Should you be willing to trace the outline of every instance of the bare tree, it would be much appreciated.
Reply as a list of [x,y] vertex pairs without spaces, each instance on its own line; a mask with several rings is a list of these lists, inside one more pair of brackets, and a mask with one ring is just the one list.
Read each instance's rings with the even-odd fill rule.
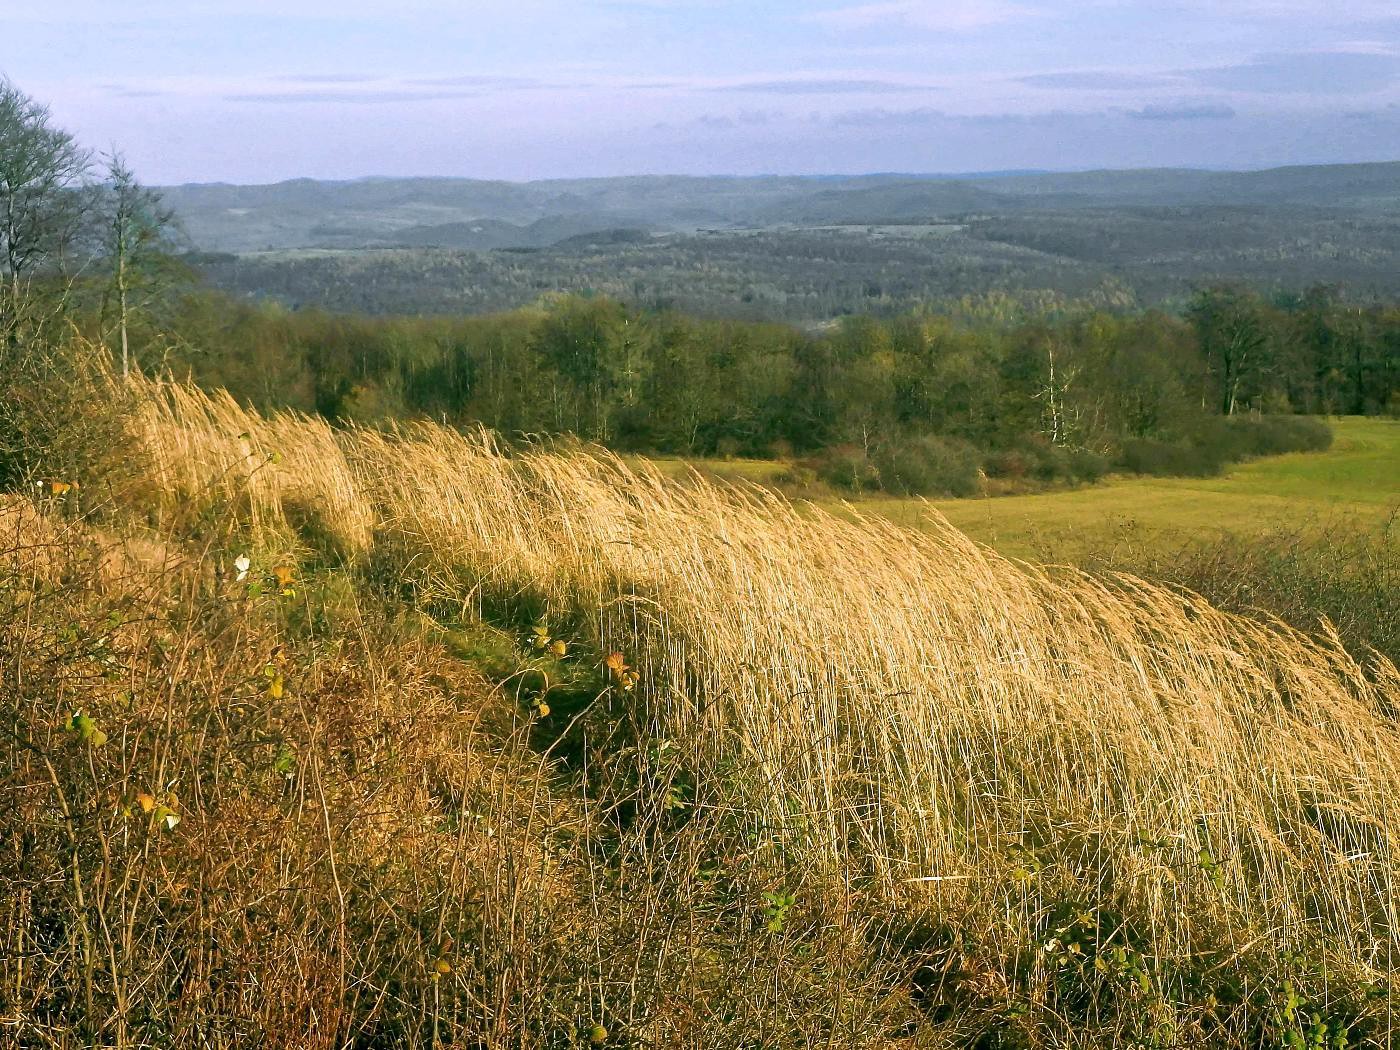
[[120,347],[122,374],[128,376],[131,365],[129,330],[133,312],[148,305],[170,281],[169,255],[164,250],[174,219],[173,213],[162,204],[159,194],[140,184],[120,154],[114,153],[108,157],[102,222],[105,254],[112,269],[104,314],[113,316]]
[[89,156],[69,134],[52,126],[48,109],[30,98],[7,80],[0,80],[0,277],[5,284],[0,296],[0,321],[11,343],[15,338],[25,290],[25,278],[46,267],[63,268],[69,252],[81,234],[87,202],[82,185],[89,168]]

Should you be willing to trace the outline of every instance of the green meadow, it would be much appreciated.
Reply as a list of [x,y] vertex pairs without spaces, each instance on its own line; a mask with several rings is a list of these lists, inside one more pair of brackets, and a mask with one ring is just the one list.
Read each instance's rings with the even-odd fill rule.
[[[848,500],[818,489],[811,502],[832,509],[847,507],[912,527],[926,526],[932,513],[941,514],[967,534],[1011,557],[1050,562],[1111,561],[1120,550],[1216,541],[1227,535],[1247,536],[1335,528],[1372,532],[1400,512],[1400,420],[1343,416],[1329,421],[1336,439],[1327,452],[1290,454],[1247,461],[1214,478],[1114,476],[1098,484],[1023,495],[937,500],[872,496]],[[651,461],[666,474],[679,477],[693,469],[730,482],[781,485],[787,468],[774,461],[747,459],[689,461],[665,458]]]
[[[1211,542],[1229,534],[1244,536],[1335,527],[1370,532],[1382,526],[1400,510],[1400,421],[1355,417],[1332,420],[1335,437],[1331,450],[1319,453],[1297,453],[1246,462],[1214,478],[1113,478],[1101,484],[1040,494],[997,498],[935,501],[932,506],[968,534],[1010,556],[1046,561],[1111,560],[1116,547],[1181,546],[1192,541]],[[861,508],[911,525],[929,512],[919,500],[871,500]]]

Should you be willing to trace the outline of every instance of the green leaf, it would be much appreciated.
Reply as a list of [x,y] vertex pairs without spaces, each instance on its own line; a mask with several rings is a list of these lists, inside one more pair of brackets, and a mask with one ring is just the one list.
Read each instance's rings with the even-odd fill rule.
[[79,742],[89,744],[95,747],[99,747],[106,743],[108,739],[107,734],[98,728],[91,717],[79,711],[73,713],[64,725],[65,730],[75,735]]
[[296,754],[285,743],[280,746],[272,767],[276,772],[288,778],[293,776],[297,766]]

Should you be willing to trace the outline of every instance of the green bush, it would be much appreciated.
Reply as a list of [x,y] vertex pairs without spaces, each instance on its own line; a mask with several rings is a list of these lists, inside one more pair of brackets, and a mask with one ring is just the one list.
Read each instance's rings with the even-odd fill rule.
[[988,477],[1011,480],[1020,480],[1030,476],[1032,469],[1032,460],[1021,448],[1007,448],[991,452],[984,458],[984,469]]
[[857,493],[879,487],[880,477],[871,460],[862,449],[854,446],[842,445],[827,449],[813,459],[812,464],[817,476],[823,481],[834,487]]
[[1047,483],[1058,482],[1093,482],[1099,480],[1110,470],[1111,462],[1106,456],[1087,448],[1065,448],[1037,438],[1024,443],[987,454],[984,458],[983,467],[988,477],[1010,480],[1032,479]]
[[959,439],[929,435],[902,442],[889,444],[878,450],[874,458],[881,486],[886,491],[903,495],[939,495],[960,497],[975,495],[980,489],[981,454],[973,445]]
[[1183,441],[1172,443],[1140,438],[1125,442],[1118,459],[1119,467],[1138,474],[1205,477],[1218,474],[1227,464],[1250,458],[1306,451],[1323,451],[1330,447],[1334,435],[1325,422],[1314,418],[1295,416],[1261,416],[1257,417],[1212,417],[1201,420]]
[[28,489],[41,473],[83,487],[85,504],[98,497],[92,484],[100,480],[108,490],[129,464],[130,452],[124,413],[127,408],[117,386],[108,381],[106,350],[74,339],[51,346],[19,344],[0,347],[0,491]]
[[1325,451],[1331,447],[1333,436],[1331,428],[1323,421],[1312,417],[1296,416],[1265,416],[1257,418],[1232,419],[1227,422],[1239,437],[1247,455],[1252,456],[1276,455],[1292,452]]
[[1092,483],[1101,479],[1111,470],[1111,462],[1108,456],[1090,449],[1084,448],[1072,450],[1068,453],[1068,462],[1069,476],[1072,480]]
[[1144,475],[1205,477],[1219,474],[1227,460],[1217,448],[1170,443],[1149,439],[1135,439],[1125,442],[1118,458],[1119,467],[1130,472]]
[[870,452],[853,445],[839,445],[825,450],[808,462],[819,479],[834,487],[855,493],[878,490],[904,496],[972,496],[980,490],[981,453],[972,445],[959,439],[928,435],[884,443]]

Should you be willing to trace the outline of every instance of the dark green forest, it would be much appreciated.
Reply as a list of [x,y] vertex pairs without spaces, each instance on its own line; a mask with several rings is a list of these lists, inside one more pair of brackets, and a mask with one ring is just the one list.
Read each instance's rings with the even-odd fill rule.
[[978,474],[1028,482],[1093,480],[1112,469],[1171,474],[1208,474],[1243,456],[1326,445],[1326,427],[1298,416],[1394,413],[1400,406],[1400,307],[1352,305],[1328,288],[1271,300],[1238,285],[1200,289],[1182,314],[1085,311],[1050,320],[996,323],[919,310],[890,320],[855,315],[815,332],[780,324],[698,318],[674,311],[634,308],[603,297],[551,296],[526,309],[489,316],[369,317],[234,301],[206,290],[180,296],[161,326],[179,338],[153,341],[141,352],[149,367],[168,368],[264,408],[289,407],[363,425],[416,417],[489,427],[510,438],[568,434],[624,451],[701,456],[755,456],[796,460],[836,486],[964,495],[976,489]]

